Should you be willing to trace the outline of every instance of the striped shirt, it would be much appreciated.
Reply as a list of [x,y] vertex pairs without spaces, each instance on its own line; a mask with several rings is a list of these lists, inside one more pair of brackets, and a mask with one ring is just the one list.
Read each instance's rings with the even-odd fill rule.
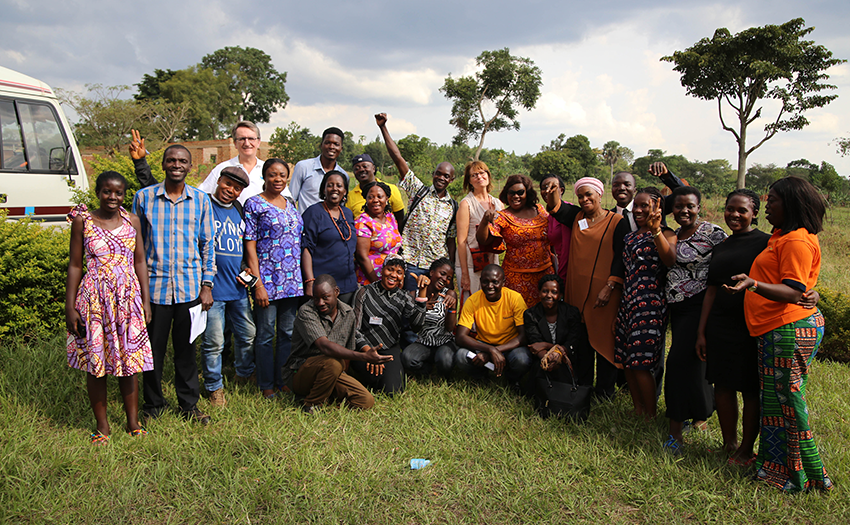
[[182,194],[174,203],[166,196],[164,182],[138,190],[133,201],[133,211],[140,219],[149,274],[151,303],[163,305],[191,302],[198,298],[202,281],[212,281],[216,273],[214,249],[215,233],[214,219],[211,204],[207,195],[199,190],[186,184]]
[[387,291],[379,280],[359,289],[355,297],[355,313],[357,330],[356,343],[357,350],[362,350],[364,346],[374,347],[379,344],[383,344],[383,349],[388,349],[399,344],[402,328],[406,319],[414,331],[419,330],[423,324],[425,317],[425,302],[415,302],[409,293],[400,288]]
[[434,304],[432,309],[426,310],[425,319],[422,327],[418,333],[418,343],[431,347],[440,346],[446,344],[454,339],[452,332],[447,331],[445,326],[447,313],[447,309],[444,301],[445,295],[448,291],[447,287],[440,292],[437,300]]

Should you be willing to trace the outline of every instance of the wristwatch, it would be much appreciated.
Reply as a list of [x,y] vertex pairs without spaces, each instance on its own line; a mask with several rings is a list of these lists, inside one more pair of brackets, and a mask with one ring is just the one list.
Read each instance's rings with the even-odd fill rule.
[[201,286],[206,286],[210,288],[212,291],[214,284],[213,286],[213,282],[209,280],[204,280],[201,282]]
[[750,291],[755,293],[757,291],[758,287],[758,281],[754,281],[753,285],[752,285],[747,289]]

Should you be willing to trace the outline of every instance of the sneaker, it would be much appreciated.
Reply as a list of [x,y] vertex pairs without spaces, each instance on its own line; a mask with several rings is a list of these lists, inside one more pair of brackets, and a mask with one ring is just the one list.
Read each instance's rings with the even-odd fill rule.
[[211,422],[211,418],[207,415],[202,412],[195,407],[190,410],[182,413],[184,420],[198,423],[202,425],[207,425]]
[[209,393],[209,401],[211,406],[218,407],[223,407],[226,405],[226,401],[223,387]]

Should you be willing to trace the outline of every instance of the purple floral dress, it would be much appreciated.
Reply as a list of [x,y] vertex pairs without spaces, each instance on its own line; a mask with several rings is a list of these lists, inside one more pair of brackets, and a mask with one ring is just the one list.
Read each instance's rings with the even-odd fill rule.
[[246,200],[244,207],[246,229],[244,237],[245,241],[255,241],[261,281],[266,289],[269,301],[304,295],[301,270],[301,236],[303,228],[303,222],[293,202],[287,199],[285,209],[268,202],[260,194]]

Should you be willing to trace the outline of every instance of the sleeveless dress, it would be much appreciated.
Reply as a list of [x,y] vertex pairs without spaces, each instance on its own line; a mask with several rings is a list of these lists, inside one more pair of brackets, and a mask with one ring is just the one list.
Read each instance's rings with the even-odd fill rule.
[[95,224],[90,213],[82,206],[78,206],[69,215],[70,220],[77,215],[83,216],[83,240],[86,264],[86,271],[76,295],[75,307],[80,314],[86,329],[86,337],[79,338],[68,332],[67,353],[69,366],[85,371],[97,377],[101,377],[107,374],[122,377],[131,376],[140,372],[153,370],[152,353],[144,316],[140,286],[134,267],[134,252],[136,244],[136,231],[131,222],[129,213],[122,208],[120,212],[123,224],[114,230],[104,230]]
[[[487,209],[480,204],[471,191],[463,198],[459,204],[461,207],[465,201],[469,207],[470,217],[470,221],[467,237],[467,248],[465,254],[458,254],[455,268],[456,281],[460,284],[461,269],[459,261],[461,256],[466,257],[470,280],[470,295],[480,290],[480,272],[474,273],[471,249],[478,249],[478,244],[476,234],[479,225]],[[503,210],[503,203],[492,195],[488,195],[497,212]],[[495,254],[489,254],[491,263],[498,263],[498,256]],[[469,297],[461,297],[461,302]]]
[[624,238],[625,249],[623,254],[626,276],[622,300],[618,312],[615,333],[615,363],[623,365],[625,369],[642,370],[652,370],[660,358],[661,349],[665,342],[664,323],[667,307],[663,280],[666,274],[665,267],[661,261],[651,233],[647,231],[642,233],[630,232]]

